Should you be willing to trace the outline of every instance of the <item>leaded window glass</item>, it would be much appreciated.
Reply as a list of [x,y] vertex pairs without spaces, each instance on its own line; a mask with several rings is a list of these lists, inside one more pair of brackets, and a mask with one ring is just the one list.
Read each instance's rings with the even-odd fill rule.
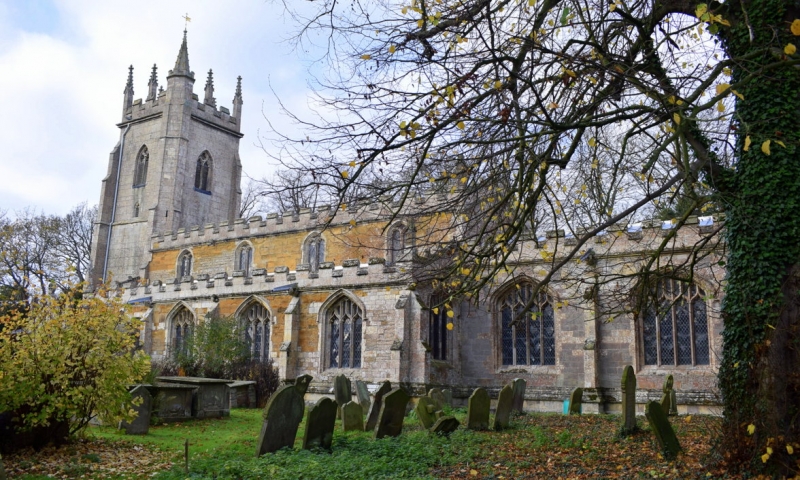
[[434,360],[447,360],[448,342],[447,318],[445,314],[445,308],[438,306],[443,300],[438,296],[432,296],[430,302],[432,307],[429,311],[429,342]]
[[185,352],[188,340],[191,336],[192,328],[194,321],[194,317],[190,311],[186,308],[182,308],[172,317],[172,331],[173,337],[172,341],[173,353],[176,354]]
[[540,292],[531,303],[533,285],[529,283],[523,283],[517,285],[501,298],[499,307],[501,328],[501,359],[503,365],[555,365],[555,325],[554,312],[550,298],[545,292]]
[[250,350],[251,358],[258,359],[266,359],[269,354],[270,328],[270,319],[269,312],[265,306],[257,302],[253,302],[245,311],[241,320],[243,324],[245,341]]
[[643,357],[645,365],[708,365],[710,355],[708,329],[707,310],[704,291],[695,285],[673,279],[661,279],[651,291],[649,303],[642,316]]
[[206,150],[198,157],[196,165],[195,188],[202,191],[206,192],[210,191],[211,178],[212,160],[210,155]]
[[330,309],[329,318],[329,368],[361,368],[362,333],[363,311],[351,299],[344,297],[336,302]]
[[133,187],[139,187],[146,184],[147,173],[149,160],[149,155],[147,147],[143,146],[140,150],[136,160],[133,184]]
[[177,267],[177,276],[179,279],[183,277],[191,275],[192,267],[192,256],[191,252],[185,251],[179,256]]

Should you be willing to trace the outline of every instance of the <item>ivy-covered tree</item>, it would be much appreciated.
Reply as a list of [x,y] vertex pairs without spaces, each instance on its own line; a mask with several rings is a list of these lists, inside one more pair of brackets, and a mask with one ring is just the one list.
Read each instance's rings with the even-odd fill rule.
[[678,0],[325,0],[299,7],[283,2],[301,26],[297,39],[306,51],[326,51],[317,81],[317,118],[294,118],[307,129],[297,139],[275,132],[285,167],[307,173],[315,188],[330,189],[343,198],[352,189],[391,199],[397,210],[427,185],[443,196],[435,207],[452,213],[446,228],[458,228],[462,236],[447,249],[451,258],[437,275],[456,287],[455,294],[477,294],[507,262],[515,243],[526,235],[546,229],[567,229],[579,239],[574,247],[563,246],[546,278],[581,252],[587,239],[610,226],[649,216],[680,198],[677,225],[708,205],[724,209],[728,276],[724,302],[724,350],[719,382],[724,404],[726,453],[731,460],[780,473],[797,472],[794,450],[800,447],[800,341],[799,337],[800,236],[800,60],[795,45],[800,39],[800,7],[795,0],[730,0],[725,3]]
[[[131,418],[131,399],[127,387],[142,380],[149,369],[149,358],[140,351],[134,351],[135,340],[140,330],[140,321],[127,314],[125,307],[116,297],[105,298],[103,290],[91,298],[83,298],[81,284],[55,295],[35,295],[29,300],[27,309],[4,312],[0,318],[0,412],[14,412],[16,428],[23,430],[34,428],[41,432],[50,431],[51,439],[57,441],[84,428],[92,418],[98,416],[110,422]],[[60,429],[58,425],[67,425],[69,429]]]

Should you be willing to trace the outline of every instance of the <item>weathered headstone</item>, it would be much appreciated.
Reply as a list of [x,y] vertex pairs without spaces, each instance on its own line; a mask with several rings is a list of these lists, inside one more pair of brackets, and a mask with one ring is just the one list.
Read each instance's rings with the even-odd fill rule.
[[336,403],[331,399],[327,397],[323,397],[313,406],[308,411],[303,441],[303,449],[319,448],[329,450],[331,449],[333,434],[335,423],[337,407]]
[[677,403],[676,393],[674,388],[673,388],[670,393],[670,410],[667,412],[668,416],[677,416],[678,414]]
[[579,387],[574,389],[570,397],[569,414],[572,415],[581,415],[582,411],[582,397],[583,391],[581,387]]
[[148,390],[144,385],[138,385],[130,392],[133,402],[132,409],[138,414],[130,423],[122,422],[122,427],[128,435],[146,435],[149,430],[153,400],[151,395]]
[[671,460],[675,458],[681,449],[680,445],[665,412],[661,408],[660,403],[651,401],[646,404],[645,414],[652,430],[656,437],[657,442],[666,460]]
[[524,398],[526,387],[526,380],[519,378],[515,378],[517,379],[512,380],[511,384],[513,391],[513,396],[512,411],[522,413],[524,405]]
[[500,392],[498,398],[495,414],[494,424],[493,426],[494,430],[501,430],[508,427],[510,422],[510,418],[513,402],[513,389],[507,384]]
[[466,428],[472,430],[486,430],[489,426],[490,404],[490,398],[488,392],[483,388],[478,387],[474,390],[473,394],[469,397],[466,424]]
[[405,415],[408,402],[410,398],[408,394],[400,388],[395,388],[383,397],[383,402],[375,431],[375,438],[378,439],[388,436],[395,437],[400,435],[402,431],[403,421]]
[[366,383],[360,380],[356,380],[356,395],[364,413],[368,412],[371,403],[370,400],[370,395]]
[[622,391],[622,420],[621,435],[627,435],[637,431],[636,416],[636,377],[632,366],[628,365],[623,370],[621,385]]
[[313,379],[312,375],[305,374],[296,378],[294,385],[296,389],[297,389],[301,396],[305,395],[311,382]]
[[350,380],[344,375],[339,375],[334,378],[334,394],[335,400],[339,406],[341,414],[341,408],[352,400],[352,389]]
[[365,428],[366,431],[374,431],[377,424],[384,396],[392,390],[391,383],[387,380],[381,385],[374,395],[373,401],[368,412]]
[[427,396],[421,396],[418,400],[415,410],[418,418],[424,429],[430,429],[437,420],[436,413],[438,409],[435,401]]
[[459,421],[453,416],[442,416],[436,421],[430,429],[431,432],[435,434],[447,436],[458,428],[460,425]]
[[257,444],[256,457],[267,453],[273,452],[285,447],[293,447],[298,428],[304,412],[304,400],[294,385],[283,385],[270,398],[264,410],[263,416],[264,420]]
[[662,410],[665,414],[669,414],[671,407],[671,393],[673,389],[674,379],[671,374],[666,377],[663,385],[662,392],[663,392],[660,403]]
[[363,410],[359,402],[351,401],[342,406],[342,425],[343,431],[364,431]]
[[436,405],[436,411],[443,410],[445,403],[446,405],[446,400],[444,395],[440,389],[436,388],[429,389],[429,391],[427,396],[433,400]]
[[453,405],[452,392],[450,389],[444,389],[443,388],[442,393],[444,396],[446,406],[451,407],[451,409]]

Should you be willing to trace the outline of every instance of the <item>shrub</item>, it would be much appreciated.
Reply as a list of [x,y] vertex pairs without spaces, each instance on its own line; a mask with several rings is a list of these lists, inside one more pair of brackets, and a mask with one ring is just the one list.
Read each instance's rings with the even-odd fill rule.
[[55,296],[41,295],[33,296],[27,309],[12,311],[0,316],[0,412],[12,412],[12,423],[16,430],[44,429],[44,435],[55,435],[59,440],[84,428],[94,416],[113,421],[132,419],[131,400],[127,386],[140,380],[147,372],[148,359],[142,352],[133,352],[135,339],[140,327],[140,321],[126,314],[125,306],[116,298],[105,298],[102,291],[95,296],[85,298],[79,294],[82,287],[78,285]]

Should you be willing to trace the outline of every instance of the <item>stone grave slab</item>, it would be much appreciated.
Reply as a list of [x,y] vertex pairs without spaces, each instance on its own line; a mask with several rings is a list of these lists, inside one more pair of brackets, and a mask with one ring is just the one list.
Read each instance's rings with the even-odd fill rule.
[[164,422],[178,422],[192,419],[193,392],[198,388],[190,385],[170,384],[159,384],[145,387],[150,391],[153,401],[153,407],[151,415],[151,422],[157,420]]
[[395,388],[383,397],[383,401],[375,431],[375,438],[378,439],[388,436],[393,437],[399,436],[402,432],[403,420],[405,416],[408,402],[410,398],[408,394],[400,388]]
[[582,401],[583,389],[580,387],[576,387],[573,391],[570,397],[569,411],[569,415],[581,415],[582,411]]
[[646,404],[645,413],[646,417],[655,436],[660,449],[665,459],[670,460],[674,459],[681,450],[679,442],[665,413],[658,402],[651,401]]
[[304,399],[294,385],[283,385],[270,398],[263,412],[263,422],[257,445],[256,456],[260,456],[266,453],[273,452],[285,447],[293,447],[298,428],[304,414]]
[[622,391],[622,418],[621,435],[627,435],[637,431],[636,416],[636,377],[632,366],[628,365],[623,370],[621,385]]
[[673,375],[669,374],[666,378],[662,388],[662,395],[660,404],[663,412],[668,415],[671,410],[671,393],[673,389],[674,379]]
[[445,401],[445,405],[452,408],[453,407],[453,403],[452,390],[448,389],[443,389],[442,392],[444,396]]
[[252,408],[256,407],[256,402],[255,381],[235,381],[228,384],[230,397],[229,402],[230,408]]
[[446,405],[446,400],[441,390],[437,388],[433,388],[429,390],[429,391],[427,396],[433,400],[436,405],[436,410],[443,410],[445,403]]
[[352,389],[350,380],[344,375],[339,375],[334,378],[334,397],[341,411],[341,407],[352,400]]
[[311,382],[313,379],[312,375],[305,374],[296,378],[294,384],[296,389],[297,389],[301,396],[305,395]]
[[500,392],[498,398],[493,428],[498,431],[507,428],[510,423],[510,418],[513,402],[513,389],[507,384]]
[[132,408],[137,414],[135,418],[130,423],[122,422],[121,426],[128,435],[145,435],[149,432],[149,427],[153,405],[153,400],[152,396],[145,385],[138,385],[132,389],[130,393],[133,401]]
[[305,430],[303,440],[302,448],[307,449],[318,448],[327,450],[331,449],[333,435],[335,424],[337,408],[336,402],[326,396],[317,401],[315,405],[310,408],[307,414]]
[[524,397],[526,389],[527,384],[526,380],[520,378],[516,378],[510,382],[513,390],[513,394],[512,411],[514,412],[523,413],[524,405]]
[[468,404],[468,408],[466,422],[466,428],[472,430],[485,430],[489,428],[490,406],[490,398],[488,392],[483,388],[478,387],[474,390],[473,394],[469,397]]
[[430,429],[433,434],[448,436],[460,426],[460,422],[456,418],[452,416],[443,416],[438,419]]
[[434,400],[427,396],[421,396],[418,400],[415,410],[417,416],[424,429],[429,430],[437,420],[436,412],[438,411],[436,403]]
[[197,388],[193,398],[192,413],[195,418],[216,418],[230,416],[230,397],[228,384],[231,380],[223,379],[216,379],[197,377],[156,377],[160,382],[193,386]]
[[377,424],[384,396],[392,390],[391,383],[387,380],[382,383],[378,390],[374,393],[373,401],[368,412],[365,427],[365,431],[374,431]]
[[360,380],[356,380],[356,395],[364,413],[368,412],[371,403],[369,391],[367,387],[366,383]]
[[342,407],[342,425],[343,431],[364,431],[363,410],[360,404],[354,401],[350,401]]

